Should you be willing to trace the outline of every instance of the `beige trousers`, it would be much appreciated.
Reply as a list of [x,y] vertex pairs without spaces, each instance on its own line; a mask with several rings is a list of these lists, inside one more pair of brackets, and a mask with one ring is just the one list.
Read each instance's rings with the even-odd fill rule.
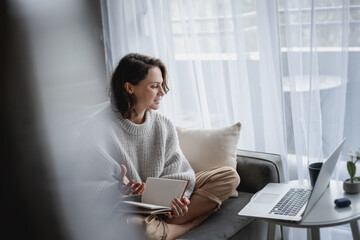
[[[221,204],[229,198],[234,190],[236,189],[240,182],[240,178],[237,172],[233,168],[229,167],[220,167],[212,169],[203,171],[196,173],[196,181],[194,190],[193,195],[197,194],[207,198],[217,203],[217,207],[220,208]],[[156,215],[146,215],[148,216],[140,215],[136,215],[132,214],[130,215],[126,215],[125,218],[126,224],[136,225],[144,230],[145,234],[148,238],[152,240],[158,239],[165,240],[167,236],[168,227],[166,222],[162,220],[162,218]]]

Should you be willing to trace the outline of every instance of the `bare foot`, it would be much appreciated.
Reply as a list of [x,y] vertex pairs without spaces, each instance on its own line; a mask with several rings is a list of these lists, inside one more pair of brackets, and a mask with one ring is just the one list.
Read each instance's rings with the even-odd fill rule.
[[199,225],[210,216],[212,212],[210,212],[196,218],[193,220],[187,223],[179,225],[180,224],[168,224],[168,229],[167,240],[171,240],[176,238],[184,234],[192,229],[193,229]]

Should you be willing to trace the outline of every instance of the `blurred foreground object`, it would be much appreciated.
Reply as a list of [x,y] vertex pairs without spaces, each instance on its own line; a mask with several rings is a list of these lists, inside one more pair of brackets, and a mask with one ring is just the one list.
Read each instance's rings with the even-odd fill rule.
[[[72,200],[78,196],[71,188],[72,184],[71,171],[74,165],[71,155],[72,147],[76,139],[73,135],[74,113],[107,100],[106,89],[107,84],[102,39],[102,31],[100,2],[87,0],[78,1],[62,0],[51,1],[41,0],[6,0],[0,2],[1,68],[0,72],[1,134],[0,152],[2,163],[1,169],[3,197],[1,203],[5,226],[3,235],[15,239],[127,239],[127,234],[132,236],[130,230],[125,234],[119,226],[103,226],[96,217],[82,212]],[[93,228],[95,221],[98,225]]]

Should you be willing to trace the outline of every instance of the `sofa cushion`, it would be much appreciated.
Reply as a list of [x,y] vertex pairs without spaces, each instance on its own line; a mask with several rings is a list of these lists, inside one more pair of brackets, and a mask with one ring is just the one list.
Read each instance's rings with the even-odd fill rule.
[[227,127],[215,129],[188,129],[180,127],[176,127],[178,135],[180,148],[194,170],[196,172],[209,169],[216,167],[228,166],[233,167],[236,171],[236,159],[237,143],[238,143],[241,125],[239,122],[235,124]]
[[[237,165],[236,157],[237,145],[239,138],[241,125],[239,122],[227,127],[215,129],[199,129],[193,130],[180,127],[176,127],[179,140],[180,148],[194,170],[196,172],[204,170],[211,169],[216,167],[229,166],[236,170],[236,163]],[[231,193],[231,197],[237,197],[237,191],[235,190]]]
[[181,236],[177,239],[202,239],[206,240],[210,239],[214,240],[219,239],[228,239],[235,235],[239,231],[255,219],[253,218],[239,216],[238,213],[250,200],[253,194],[244,192],[238,192],[239,196],[238,198],[231,198],[224,202],[221,207],[219,211],[213,214],[201,224],[196,228]]

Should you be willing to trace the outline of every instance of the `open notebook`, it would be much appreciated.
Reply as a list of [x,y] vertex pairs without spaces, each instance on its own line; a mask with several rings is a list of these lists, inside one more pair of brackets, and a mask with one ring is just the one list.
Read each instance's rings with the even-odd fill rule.
[[171,212],[172,199],[176,198],[180,199],[182,198],[189,183],[189,180],[179,180],[160,178],[148,177],[146,181],[146,188],[143,194],[142,194],[140,202],[135,200],[136,201],[123,201],[119,210],[121,212],[133,213],[150,214],[158,214]]

